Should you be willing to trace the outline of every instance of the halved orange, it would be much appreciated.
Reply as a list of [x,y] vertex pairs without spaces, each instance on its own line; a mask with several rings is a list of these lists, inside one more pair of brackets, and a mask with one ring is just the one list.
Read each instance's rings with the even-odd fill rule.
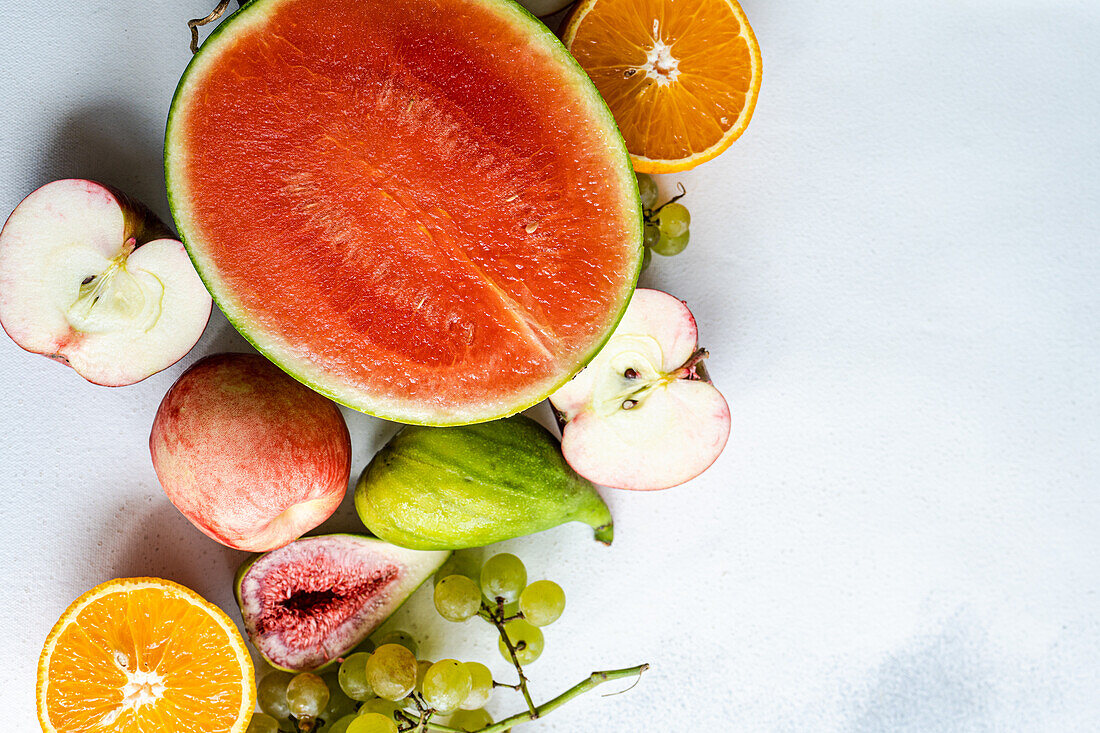
[[191,590],[172,582],[151,577],[110,580],[88,591],[71,604],[49,634],[39,661],[37,683],[38,716],[44,733],[242,733],[247,727],[256,702],[253,665],[239,632],[226,614]]
[[761,83],[761,60],[758,42],[737,0],[581,0],[563,25],[562,40],[595,83],[615,117],[638,172],[661,173],[686,170],[717,156],[742,134],[752,117]]

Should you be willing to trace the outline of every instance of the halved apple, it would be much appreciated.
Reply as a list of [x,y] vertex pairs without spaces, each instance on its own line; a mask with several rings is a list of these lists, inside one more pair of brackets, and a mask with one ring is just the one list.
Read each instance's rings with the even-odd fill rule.
[[607,487],[640,490],[657,490],[679,485],[702,473],[721,454],[730,433],[730,413],[725,399],[708,379],[700,361],[708,354],[698,347],[698,330],[693,316],[682,301],[662,291],[641,288],[635,292],[620,324],[596,358],[578,375],[549,398],[563,425],[562,451],[569,464],[583,477]]
[[184,248],[157,217],[143,205],[105,185],[88,180],[69,179],[52,182],[34,191],[16,207],[0,232],[0,325],[19,346],[69,365],[89,382],[110,386],[130,385],[170,366],[184,356],[200,338],[210,316],[212,303]]

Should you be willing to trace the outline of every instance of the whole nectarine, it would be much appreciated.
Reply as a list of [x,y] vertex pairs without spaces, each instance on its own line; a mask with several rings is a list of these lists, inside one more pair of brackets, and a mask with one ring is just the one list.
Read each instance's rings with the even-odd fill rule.
[[169,499],[189,520],[210,537],[232,548],[260,552],[283,546],[327,519],[341,502],[347,488],[351,451],[349,431],[336,405],[285,374],[265,358],[250,354],[217,354],[202,359],[185,371],[164,397],[157,412],[149,438],[154,469]]

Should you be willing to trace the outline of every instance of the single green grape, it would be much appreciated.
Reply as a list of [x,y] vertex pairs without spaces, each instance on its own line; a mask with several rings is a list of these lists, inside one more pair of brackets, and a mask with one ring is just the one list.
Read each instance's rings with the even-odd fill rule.
[[493,693],[493,680],[491,672],[487,666],[477,662],[466,662],[465,665],[471,676],[471,690],[458,706],[464,710],[475,710],[487,704]]
[[[542,631],[537,627],[522,619],[516,619],[505,624],[505,630],[516,651],[516,657],[521,665],[529,664],[537,659],[542,653],[544,646],[544,637]],[[506,645],[502,637],[498,644],[500,652],[506,661],[513,661]]]
[[246,733],[278,733],[279,728],[277,720],[266,713],[259,712],[253,714],[247,728]]
[[339,681],[339,674],[337,670],[332,670],[321,674],[322,679],[330,691],[329,700],[320,716],[325,722],[331,722],[356,711],[356,700],[345,693]]
[[454,575],[463,575],[472,579],[477,583],[484,558],[484,547],[470,548],[454,551],[435,574],[432,582],[437,583],[444,578]]
[[320,716],[328,702],[330,695],[329,689],[322,678],[312,673],[301,673],[294,676],[290,681],[287,688],[287,699],[291,714],[300,719],[314,719]]
[[414,689],[418,692],[422,692],[424,678],[427,672],[434,663],[434,662],[427,660],[418,660],[417,665],[417,678]]
[[481,588],[487,598],[494,602],[500,599],[507,603],[517,600],[520,594],[526,585],[527,573],[523,562],[513,554],[502,553],[493,556],[487,560],[481,571],[480,582]]
[[423,683],[423,695],[426,702],[437,711],[447,713],[457,710],[472,689],[472,678],[470,670],[462,663],[453,659],[444,659],[432,665],[426,674]]
[[641,266],[641,271],[644,272],[649,266],[651,262],[652,258],[652,249],[649,247],[645,247],[643,252],[643,256]]
[[366,678],[366,666],[371,654],[363,652],[356,652],[345,658],[339,669],[338,676],[339,686],[346,695],[355,700],[361,701],[373,698],[375,694]]
[[643,173],[636,173],[642,209],[651,209],[656,202],[658,194],[658,187],[655,181],[650,175]]
[[676,236],[687,232],[690,224],[690,213],[685,206],[677,202],[671,202],[662,207],[657,214],[657,222],[661,232],[670,237]]
[[481,607],[481,592],[477,584],[471,579],[465,576],[456,574],[446,577],[435,586],[434,593],[434,605],[441,616],[451,622],[463,622],[473,617]]
[[646,249],[653,247],[659,239],[661,234],[661,230],[656,224],[646,223],[643,230],[643,244]]
[[358,711],[361,716],[370,713],[378,713],[392,720],[394,712],[403,708],[401,703],[379,698],[373,698],[362,703]]
[[564,592],[557,583],[547,580],[539,580],[529,585],[522,593],[519,600],[520,609],[527,621],[536,626],[540,627],[549,625],[558,619],[564,610],[566,601]]
[[415,658],[418,654],[419,650],[418,644],[411,634],[401,630],[397,630],[385,634],[378,642],[379,647],[386,644],[397,644],[404,647],[410,651]]
[[278,720],[289,718],[291,713],[287,699],[287,687],[294,674],[280,670],[273,670],[264,675],[257,687],[257,698],[260,709],[265,713]]
[[355,712],[341,717],[328,725],[327,730],[324,726],[320,729],[320,733],[347,733],[349,726],[358,716]]
[[350,724],[347,729],[347,733],[398,733],[398,727],[395,721],[380,714],[374,713],[357,716]]
[[655,253],[665,256],[671,256],[681,253],[686,247],[689,240],[689,232],[685,230],[682,234],[671,236],[662,235],[658,243],[652,249]]
[[489,713],[483,709],[477,709],[475,710],[460,710],[451,717],[448,723],[449,727],[472,733],[480,730],[492,724],[493,720]]
[[398,644],[388,643],[380,646],[371,656],[366,665],[367,681],[378,696],[393,701],[401,700],[414,690],[417,676],[417,662],[412,653],[405,647]]

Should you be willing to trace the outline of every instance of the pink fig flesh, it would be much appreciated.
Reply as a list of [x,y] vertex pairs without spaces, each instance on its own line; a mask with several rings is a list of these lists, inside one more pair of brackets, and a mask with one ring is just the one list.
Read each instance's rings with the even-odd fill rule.
[[408,550],[368,537],[356,535],[329,535],[304,538],[262,556],[241,569],[236,586],[237,598],[250,640],[268,661],[280,668],[298,671],[317,669],[355,648],[408,598],[410,594],[444,562],[450,553]]

